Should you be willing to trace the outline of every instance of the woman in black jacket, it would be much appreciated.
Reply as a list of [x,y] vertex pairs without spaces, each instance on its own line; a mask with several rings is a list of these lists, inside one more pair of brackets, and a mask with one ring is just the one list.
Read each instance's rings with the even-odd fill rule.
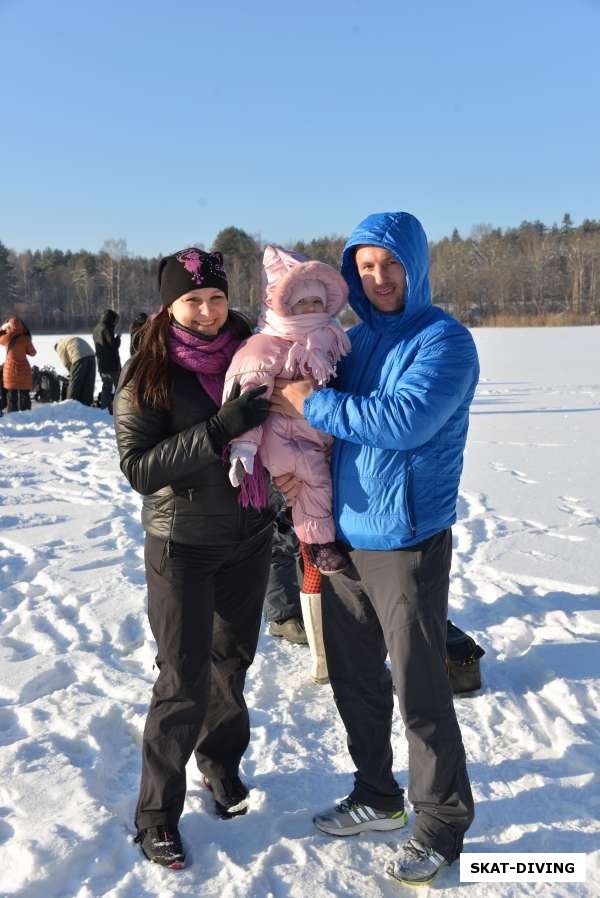
[[274,511],[267,502],[268,477],[259,464],[245,490],[230,485],[226,461],[229,441],[266,420],[270,406],[259,387],[221,405],[224,375],[234,351],[251,330],[243,318],[228,309],[227,282],[221,255],[191,248],[160,260],[159,281],[162,309],[145,328],[141,346],[124,370],[114,404],[115,426],[122,470],[133,488],[143,495],[142,521],[145,531],[145,556],[149,621],[156,641],[158,673],[143,735],[141,787],[136,812],[137,839],[148,859],[173,868],[183,867],[184,854],[178,830],[186,789],[185,765],[193,752],[221,817],[230,817],[245,811],[248,791],[239,776],[239,764],[249,742],[249,717],[243,694],[246,672],[253,660],[259,635],[262,605],[269,573]]

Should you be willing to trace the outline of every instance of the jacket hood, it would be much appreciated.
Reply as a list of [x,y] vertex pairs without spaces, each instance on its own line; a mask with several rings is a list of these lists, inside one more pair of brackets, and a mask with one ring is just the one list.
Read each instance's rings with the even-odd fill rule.
[[109,327],[113,327],[116,323],[119,317],[117,313],[113,309],[108,309],[103,312],[100,319],[101,323],[108,325]]
[[[360,319],[373,329],[396,330],[431,306],[431,293],[429,281],[429,258],[427,237],[421,224],[414,216],[406,212],[372,213],[354,229],[343,250],[341,271],[349,287],[349,303]],[[384,248],[393,254],[405,268],[407,284],[403,311],[392,315],[379,312],[365,295],[355,262],[356,247],[363,244]]]
[[338,314],[346,303],[348,296],[348,287],[343,277],[333,267],[321,262],[308,260],[303,256],[269,244],[265,249],[263,257],[262,286],[263,304],[282,317],[289,317],[291,304],[303,296],[321,295],[321,291],[316,291],[310,282],[318,281],[324,290],[325,300],[325,312],[332,317]]
[[134,327],[138,328],[144,325],[148,318],[148,314],[146,312],[142,312],[135,316],[131,323],[130,327]]

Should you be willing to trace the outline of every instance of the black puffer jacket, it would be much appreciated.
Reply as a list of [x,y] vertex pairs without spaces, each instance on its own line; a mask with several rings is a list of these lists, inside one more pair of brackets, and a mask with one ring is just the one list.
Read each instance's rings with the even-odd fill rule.
[[99,373],[117,373],[122,369],[119,355],[120,337],[115,334],[115,327],[118,320],[118,314],[110,309],[103,312],[99,321],[93,331],[93,337],[98,364]]
[[190,545],[225,545],[235,543],[254,535],[266,527],[271,527],[277,508],[269,507],[261,511],[240,506],[238,502],[239,489],[229,483],[227,465],[222,462],[220,447],[212,448],[210,419],[219,409],[202,388],[195,374],[171,363],[171,411],[164,412],[147,408],[140,412],[133,404],[131,384],[118,388],[113,407],[114,421],[122,471],[134,489],[143,495],[142,523],[146,532],[158,537]]

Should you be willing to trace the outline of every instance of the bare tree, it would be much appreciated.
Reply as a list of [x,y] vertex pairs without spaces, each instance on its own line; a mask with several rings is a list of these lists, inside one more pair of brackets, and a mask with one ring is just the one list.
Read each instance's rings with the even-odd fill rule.
[[124,238],[114,239],[104,240],[100,254],[99,267],[99,272],[105,283],[106,287],[108,305],[120,315],[121,305],[121,276],[123,260],[128,256],[127,242]]

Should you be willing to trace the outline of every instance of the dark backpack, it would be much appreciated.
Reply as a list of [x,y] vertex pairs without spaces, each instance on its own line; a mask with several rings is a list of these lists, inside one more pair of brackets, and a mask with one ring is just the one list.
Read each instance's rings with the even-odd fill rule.
[[53,367],[49,366],[44,366],[37,374],[34,384],[34,399],[39,402],[56,402],[61,400],[61,380],[64,380],[57,373]]
[[467,634],[448,620],[447,625],[447,633],[446,648],[448,672],[454,694],[471,692],[481,688],[480,658],[485,654],[484,650]]

